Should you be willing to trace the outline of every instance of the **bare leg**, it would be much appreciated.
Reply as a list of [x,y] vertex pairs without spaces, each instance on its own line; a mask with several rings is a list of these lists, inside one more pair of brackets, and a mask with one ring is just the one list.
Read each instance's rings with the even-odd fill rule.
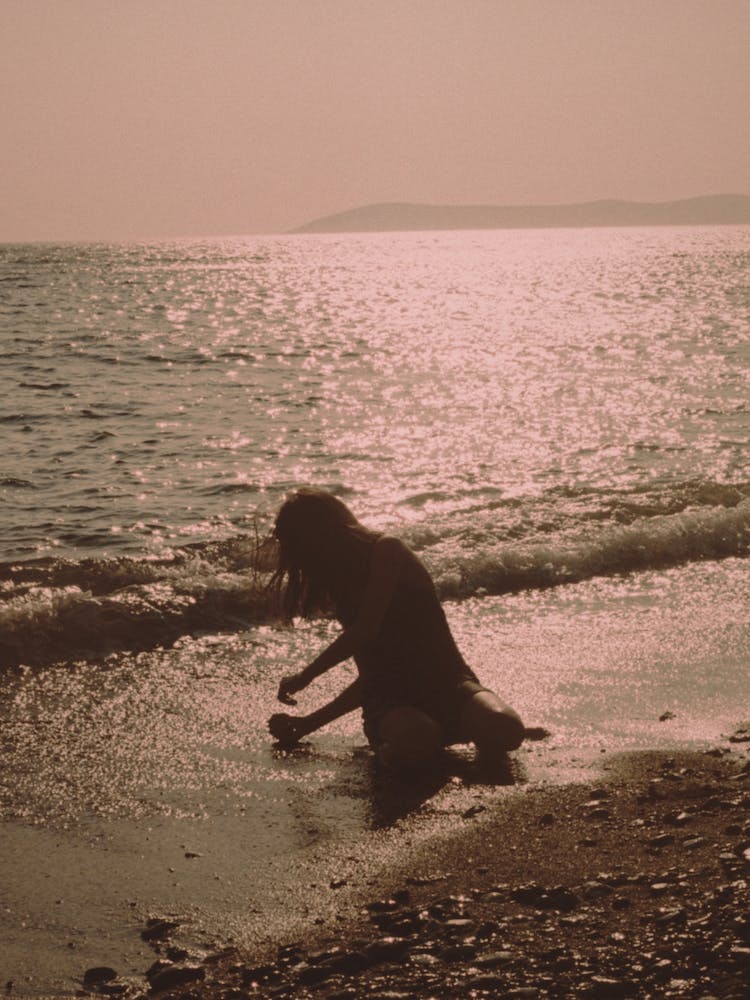
[[490,758],[518,748],[524,739],[524,726],[518,714],[493,693],[489,691],[479,691],[473,695],[464,707],[460,722],[462,738],[468,742],[473,742],[481,753]]
[[390,709],[384,716],[379,725],[378,733],[380,741],[377,750],[380,761],[391,769],[419,770],[437,762],[441,756],[445,743],[445,738],[441,727],[429,715],[414,707],[407,705],[401,705]]

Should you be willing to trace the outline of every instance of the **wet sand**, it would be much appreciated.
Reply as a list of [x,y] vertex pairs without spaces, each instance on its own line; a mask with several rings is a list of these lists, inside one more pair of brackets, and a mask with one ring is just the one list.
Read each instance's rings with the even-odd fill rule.
[[[299,893],[286,900],[281,920],[251,945],[218,947],[192,939],[191,921],[176,913],[152,914],[141,922],[142,976],[124,976],[119,969],[81,970],[81,982],[88,992],[132,998],[150,995],[235,1000],[245,997],[326,998],[333,1000],[471,997],[627,997],[744,998],[747,994],[750,951],[750,729],[741,729],[704,751],[642,752],[602,756],[599,771],[582,783],[517,785],[492,798],[478,793],[447,799],[430,787],[402,789],[403,817],[384,830],[372,858],[332,853],[325,859],[307,858],[300,870]],[[429,822],[446,805],[445,823]]]
[[[114,979],[98,983],[111,994],[141,995],[150,988],[145,974],[157,959],[197,969],[208,991],[215,970],[244,994],[244,973],[229,974],[231,963],[246,969],[277,958],[280,944],[373,935],[365,904],[408,888],[417,904],[504,885],[494,920],[533,914],[508,895],[527,882],[575,887],[613,869],[619,852],[629,858],[637,843],[624,836],[636,814],[599,821],[583,808],[591,789],[606,784],[615,805],[645,794],[653,774],[632,769],[624,779],[618,762],[645,748],[664,758],[687,751],[696,773],[719,762],[701,751],[724,751],[737,768],[745,745],[727,740],[745,716],[748,634],[737,567],[718,563],[701,569],[701,607],[680,600],[678,583],[699,570],[631,582],[624,597],[601,582],[499,602],[488,599],[449,606],[452,626],[483,678],[505,694],[527,720],[553,730],[551,739],[523,745],[500,784],[476,768],[468,751],[453,752],[446,770],[421,787],[397,787],[376,772],[354,715],[340,721],[291,754],[271,747],[264,722],[277,707],[275,677],[329,639],[329,625],[187,638],[172,649],[23,671],[4,678],[0,708],[0,901],[0,987],[12,980],[11,996],[71,996],[91,968],[109,968]],[[708,823],[706,866],[743,845],[723,832],[747,820],[711,810],[697,814],[661,854],[676,850],[696,825]],[[461,872],[447,844],[480,830],[478,845],[456,847],[459,857],[482,851],[464,885],[436,883],[420,898],[408,879],[427,873]],[[545,929],[532,915],[480,944],[502,949],[505,939],[524,957],[523,934]],[[259,979],[258,996],[275,988],[295,997],[303,986],[285,973],[276,981]],[[302,710],[333,695],[342,681],[339,675],[323,678]],[[411,950],[428,958],[400,962],[399,970],[430,966],[429,949],[420,929]],[[323,967],[316,994],[336,993],[334,969]],[[148,931],[150,919],[176,924],[162,940]],[[207,959],[229,946],[241,956],[213,966]],[[432,955],[443,978],[454,973],[444,957]],[[664,817],[656,810],[643,821],[655,829]],[[669,789],[685,787],[686,776],[667,779]],[[573,933],[564,923],[557,931],[560,945]],[[300,965],[300,952],[290,952],[286,966]],[[640,868],[649,877],[669,868]],[[465,955],[478,944],[459,941]],[[708,880],[720,885],[718,868]]]

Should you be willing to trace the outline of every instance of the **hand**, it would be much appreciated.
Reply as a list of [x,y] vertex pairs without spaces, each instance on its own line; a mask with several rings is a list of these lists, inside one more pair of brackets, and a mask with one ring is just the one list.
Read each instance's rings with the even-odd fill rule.
[[300,673],[284,676],[280,683],[277,696],[278,700],[284,704],[291,705],[296,705],[298,701],[292,696],[306,686]]
[[279,713],[271,716],[269,720],[268,727],[271,734],[277,742],[285,746],[292,746],[299,743],[300,739],[306,735],[308,731],[305,726],[302,718],[283,713]]

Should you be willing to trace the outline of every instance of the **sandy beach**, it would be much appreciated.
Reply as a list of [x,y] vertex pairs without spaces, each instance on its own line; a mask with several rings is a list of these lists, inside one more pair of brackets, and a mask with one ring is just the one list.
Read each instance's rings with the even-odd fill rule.
[[195,945],[178,914],[154,914],[144,921],[141,937],[149,954],[140,982],[109,967],[81,969],[81,992],[133,999],[144,996],[237,1000],[245,997],[324,998],[331,1000],[479,997],[696,998],[734,1000],[747,997],[750,950],[750,890],[750,729],[744,724],[708,749],[610,754],[602,757],[598,774],[581,783],[517,785],[493,800],[478,798],[425,839],[419,833],[436,801],[428,788],[403,790],[404,815],[384,834],[384,853],[371,862],[353,858],[337,872],[325,863],[306,873],[316,881],[304,886],[305,916],[253,949],[227,946],[210,951]]

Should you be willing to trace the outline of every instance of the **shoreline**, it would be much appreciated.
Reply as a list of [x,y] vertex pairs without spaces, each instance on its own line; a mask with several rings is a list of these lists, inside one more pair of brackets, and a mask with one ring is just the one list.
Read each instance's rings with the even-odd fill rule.
[[746,724],[720,744],[706,750],[636,751],[606,755],[606,770],[582,784],[518,786],[512,794],[463,810],[453,828],[424,840],[409,835],[415,821],[400,822],[401,856],[379,871],[329,879],[309,901],[307,926],[298,933],[253,950],[233,948],[197,956],[181,945],[179,923],[143,927],[154,955],[145,983],[121,982],[114,977],[82,980],[87,992],[134,998],[148,995],[185,1000],[242,1000],[246,997],[353,1000],[365,995],[393,1000],[490,996],[537,997],[627,997],[742,998],[747,994],[750,963],[750,728]]

